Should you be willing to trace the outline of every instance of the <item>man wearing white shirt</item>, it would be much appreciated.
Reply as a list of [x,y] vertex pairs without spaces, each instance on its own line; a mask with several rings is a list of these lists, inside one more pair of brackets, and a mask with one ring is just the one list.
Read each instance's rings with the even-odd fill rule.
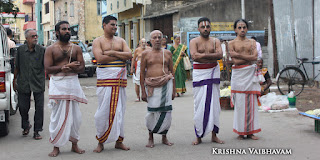
[[256,46],[258,54],[258,59],[262,59],[262,51],[260,43],[257,41],[256,37],[252,36],[251,39],[254,39],[256,42]]

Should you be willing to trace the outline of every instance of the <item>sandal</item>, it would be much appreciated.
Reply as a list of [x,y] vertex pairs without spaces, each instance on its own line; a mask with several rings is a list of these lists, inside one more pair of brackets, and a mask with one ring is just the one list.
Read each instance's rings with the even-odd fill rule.
[[140,98],[138,98],[134,101],[136,102],[140,102]]
[[23,130],[22,133],[22,135],[26,136],[27,135],[28,135],[30,130],[32,126],[32,124],[31,126],[30,123],[28,128]]
[[35,132],[33,138],[36,140],[41,140],[42,139],[41,135],[37,132]]

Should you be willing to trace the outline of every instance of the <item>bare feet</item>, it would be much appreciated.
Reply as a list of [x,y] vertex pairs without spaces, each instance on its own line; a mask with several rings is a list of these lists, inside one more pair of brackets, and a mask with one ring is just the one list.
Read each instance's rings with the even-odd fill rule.
[[103,149],[104,151],[104,147],[103,144],[99,143],[98,144],[98,145],[96,149],[92,151],[98,153],[100,153]]
[[247,138],[250,138],[254,140],[258,140],[259,139],[256,135],[255,137],[252,133],[252,135],[248,135]]
[[60,152],[58,147],[54,147],[53,151],[52,152],[48,154],[48,156],[53,157],[59,156],[58,155]]
[[153,139],[149,139],[148,141],[148,145],[147,143],[146,147],[153,148],[154,147],[154,143]]
[[220,140],[217,136],[213,136],[212,138],[212,142],[215,142],[220,144],[224,144],[224,141]]
[[77,144],[78,143],[72,143],[72,146],[71,151],[76,153],[81,154],[85,153],[85,150],[80,149]]
[[243,140],[244,138],[244,136],[242,135],[240,135],[236,138],[239,140]]
[[130,147],[125,146],[122,142],[116,142],[115,147],[116,149],[120,149],[128,151],[129,149],[130,151]]
[[162,143],[169,146],[172,146],[174,143],[169,142],[165,134],[164,136],[163,134],[162,139]]
[[192,145],[197,145],[201,143],[202,143],[202,142],[201,138],[197,138],[196,140],[192,142]]

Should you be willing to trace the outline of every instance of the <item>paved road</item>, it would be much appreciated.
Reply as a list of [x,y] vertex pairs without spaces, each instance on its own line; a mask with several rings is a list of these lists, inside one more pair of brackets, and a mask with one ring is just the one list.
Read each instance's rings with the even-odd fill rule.
[[[299,116],[297,112],[267,113],[259,113],[262,132],[256,135],[262,138],[258,141],[248,140],[244,140],[240,141],[236,139],[237,135],[232,132],[233,114],[233,110],[222,110],[220,118],[220,132],[218,136],[227,143],[223,144],[210,143],[210,135],[203,139],[204,143],[198,146],[192,146],[191,143],[195,138],[193,125],[193,102],[191,82],[187,81],[187,93],[182,97],[176,98],[173,103],[174,108],[172,125],[168,133],[169,140],[176,143],[170,147],[161,144],[161,135],[155,135],[155,148],[151,149],[145,147],[147,140],[148,133],[145,126],[144,117],[146,113],[146,103],[140,102],[134,102],[135,95],[131,78],[128,80],[127,95],[127,106],[125,118],[125,144],[131,147],[131,151],[122,151],[114,149],[114,144],[107,144],[104,151],[98,154],[91,151],[98,145],[95,137],[94,114],[97,107],[97,99],[95,93],[96,89],[95,85],[96,81],[96,77],[90,78],[84,77],[80,79],[82,87],[89,101],[87,105],[81,104],[82,118],[82,124],[80,132],[81,138],[79,144],[82,148],[86,150],[86,154],[80,155],[70,152],[71,143],[61,148],[61,153],[57,159],[130,159],[183,159],[187,160],[192,159],[244,159],[248,160],[265,159],[319,159],[320,141],[320,134],[314,132],[314,120],[305,117]],[[49,136],[48,129],[50,114],[50,109],[45,105],[44,130],[41,134],[44,140],[37,141],[32,138],[32,132],[26,137],[21,136],[20,119],[19,113],[10,117],[10,132],[8,136],[0,138],[0,160],[11,160],[16,159],[33,160],[54,159],[46,156],[52,149],[52,145],[48,142]],[[269,148],[292,149],[292,155],[255,155],[249,154],[248,148]],[[227,149],[245,149],[247,154],[243,155],[212,155],[212,148]],[[32,106],[30,117],[33,117],[34,107]],[[46,91],[45,102],[46,104],[48,100]],[[33,118],[31,118],[31,123],[33,123]]]

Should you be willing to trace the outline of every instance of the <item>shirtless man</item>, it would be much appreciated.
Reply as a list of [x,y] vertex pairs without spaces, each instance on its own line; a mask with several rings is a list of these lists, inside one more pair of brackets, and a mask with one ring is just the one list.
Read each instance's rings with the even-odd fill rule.
[[[143,38],[142,38],[139,43],[139,47],[135,49],[134,55],[132,60],[131,69],[131,74],[133,74],[133,82],[135,85],[135,90],[137,97],[136,103],[140,101],[140,73],[141,57],[142,53],[145,49],[149,48],[151,48],[146,46],[146,40]],[[136,64],[138,65],[135,65]]]
[[[172,55],[170,51],[161,48],[161,40],[163,36],[162,32],[158,30],[155,30],[150,33],[152,46],[152,50],[145,50],[142,54],[141,67],[140,82],[142,93],[142,100],[148,103],[148,112],[146,118],[146,125],[149,131],[149,137],[148,144],[145,146],[153,149],[154,145],[153,133],[162,134],[162,143],[170,146],[174,143],[169,142],[166,135],[171,125],[171,121],[172,101],[175,96],[175,84],[172,73],[173,73],[173,68]],[[148,93],[146,92],[145,85],[147,88]]]
[[234,120],[233,131],[239,135],[237,139],[244,139],[244,135],[248,135],[246,137],[255,140],[259,138],[252,134],[262,131],[258,123],[258,110],[257,95],[259,95],[261,90],[259,82],[255,81],[257,74],[256,69],[256,64],[252,63],[257,60],[257,53],[256,44],[255,40],[246,38],[246,34],[249,28],[247,21],[243,19],[240,19],[234,22],[234,29],[237,35],[237,37],[229,43],[229,49],[230,55],[235,65],[232,67],[231,86],[231,91],[233,96],[233,103],[235,108],[234,115]]
[[192,144],[197,145],[203,141],[200,139],[211,132],[212,133],[212,137],[211,141],[222,144],[225,143],[216,136],[219,131],[220,102],[219,101],[220,93],[219,89],[220,77],[220,71],[218,63],[217,65],[217,60],[221,59],[223,55],[219,39],[209,37],[211,28],[209,19],[205,17],[198,19],[198,31],[200,32],[200,36],[191,40],[190,45],[190,52],[192,57],[194,61],[193,80],[194,102],[195,111],[194,115],[196,139]]
[[[44,61],[44,65],[47,73],[51,75],[49,86],[49,107],[52,108],[51,121],[49,126],[50,136],[50,141],[54,146],[53,151],[48,155],[55,158],[60,152],[58,148],[64,145],[69,141],[73,142],[71,151],[81,154],[85,152],[85,151],[79,148],[77,144],[80,137],[79,134],[79,127],[81,123],[81,113],[79,107],[79,103],[88,103],[82,91],[78,78],[78,73],[84,72],[84,62],[80,46],[73,44],[69,42],[71,35],[70,26],[67,21],[58,22],[55,27],[56,34],[58,41],[46,49]],[[68,116],[59,116],[62,114],[69,113]],[[68,90],[64,89],[68,87]]]
[[97,131],[96,137],[99,142],[94,152],[100,153],[104,148],[104,144],[107,143],[116,142],[115,147],[117,149],[127,150],[131,149],[122,143],[124,138],[123,126],[126,103],[126,95],[125,88],[127,84],[127,77],[125,65],[125,61],[132,58],[132,54],[124,39],[114,36],[117,29],[117,19],[112,16],[106,16],[103,20],[102,26],[103,24],[104,35],[95,39],[93,42],[93,52],[97,61],[97,89],[98,103],[99,105],[95,114],[95,123]]

